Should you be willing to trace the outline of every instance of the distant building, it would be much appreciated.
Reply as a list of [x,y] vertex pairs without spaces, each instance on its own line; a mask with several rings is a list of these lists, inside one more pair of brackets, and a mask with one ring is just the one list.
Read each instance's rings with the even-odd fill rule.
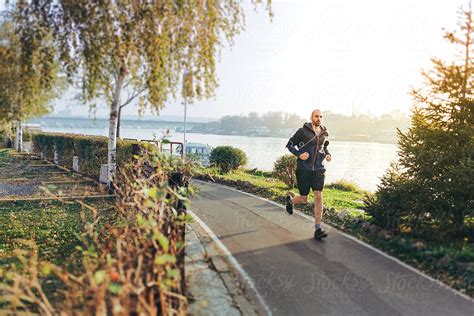
[[296,131],[296,129],[294,128],[280,128],[274,132],[272,136],[279,137],[288,138],[292,136]]
[[244,132],[245,135],[250,136],[261,136],[259,137],[266,136],[271,136],[271,131],[267,128],[269,127],[263,126],[265,127],[257,127],[246,129]]

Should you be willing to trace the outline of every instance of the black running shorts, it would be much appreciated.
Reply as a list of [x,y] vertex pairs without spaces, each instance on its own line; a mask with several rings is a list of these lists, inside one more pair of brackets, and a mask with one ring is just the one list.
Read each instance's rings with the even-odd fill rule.
[[297,170],[296,173],[297,185],[300,195],[305,196],[309,195],[310,189],[314,191],[323,191],[325,176],[325,170]]

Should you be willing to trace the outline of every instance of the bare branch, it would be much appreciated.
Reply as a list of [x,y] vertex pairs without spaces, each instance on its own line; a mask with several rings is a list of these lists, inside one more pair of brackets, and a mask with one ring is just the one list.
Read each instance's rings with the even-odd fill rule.
[[134,92],[131,97],[129,97],[121,106],[120,104],[120,108],[122,108],[129,104],[132,101],[146,90],[146,88],[143,88],[137,91],[134,91]]

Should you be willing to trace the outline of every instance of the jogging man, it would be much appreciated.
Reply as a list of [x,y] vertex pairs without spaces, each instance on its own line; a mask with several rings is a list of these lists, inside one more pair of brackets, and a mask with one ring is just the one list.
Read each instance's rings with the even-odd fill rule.
[[286,146],[290,152],[298,157],[296,172],[297,185],[300,195],[293,198],[291,195],[286,197],[286,209],[289,214],[293,214],[293,204],[307,203],[307,196],[312,188],[314,196],[314,206],[315,228],[314,238],[319,239],[327,237],[327,233],[321,229],[321,225],[323,209],[322,193],[325,179],[325,168],[323,164],[323,160],[331,161],[331,156],[327,149],[329,142],[327,139],[328,135],[327,128],[321,125],[322,119],[322,114],[320,110],[314,110],[311,114],[311,122],[305,123],[289,140]]

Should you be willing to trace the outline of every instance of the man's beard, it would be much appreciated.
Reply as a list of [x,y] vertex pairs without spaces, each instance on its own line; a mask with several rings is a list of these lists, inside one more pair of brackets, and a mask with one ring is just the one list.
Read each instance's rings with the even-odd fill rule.
[[321,124],[321,122],[320,121],[314,122],[313,120],[313,124],[316,126],[320,126]]

